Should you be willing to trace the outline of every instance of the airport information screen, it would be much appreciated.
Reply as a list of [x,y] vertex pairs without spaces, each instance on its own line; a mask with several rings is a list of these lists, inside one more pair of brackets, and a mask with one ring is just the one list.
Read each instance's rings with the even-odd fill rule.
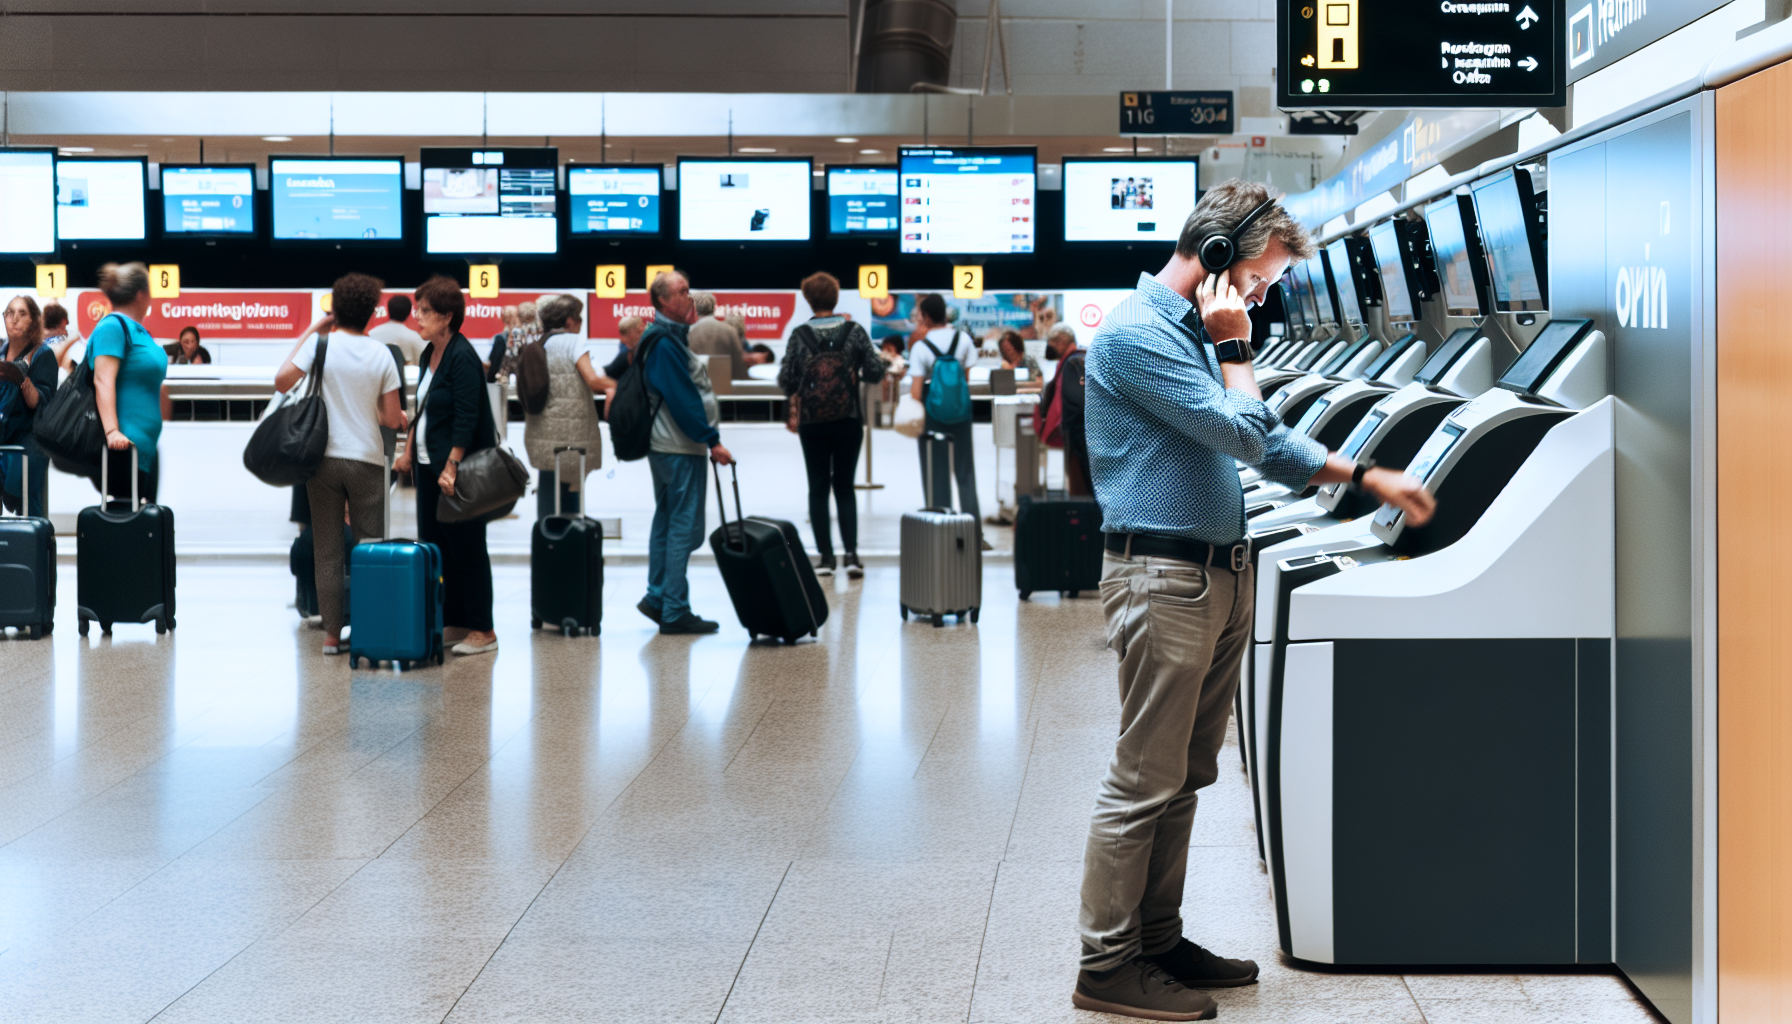
[[163,235],[253,236],[256,231],[254,216],[255,172],[253,166],[180,166],[162,165]]
[[146,238],[146,162],[140,159],[57,159],[57,234],[63,240],[125,240],[140,241]]
[[270,161],[270,186],[274,239],[312,241],[396,241],[402,239],[402,214],[403,166],[399,159],[274,159]]
[[992,254],[1033,253],[1036,235],[1036,153],[1031,147],[920,147],[900,150],[901,252],[905,254]]
[[56,249],[56,193],[53,151],[10,151],[0,150],[0,252],[22,254],[49,253]]
[[827,178],[830,216],[829,231],[834,236],[894,236],[898,227],[898,173],[896,167],[829,167]]
[[1391,321],[1410,321],[1416,318],[1414,303],[1409,287],[1401,250],[1393,222],[1383,222],[1370,230],[1370,241],[1382,284],[1384,305],[1387,318]]
[[662,171],[659,166],[568,166],[567,183],[571,213],[569,230],[572,235],[599,235],[611,237],[656,236],[660,234],[662,199]]
[[426,253],[451,255],[554,254],[558,250],[557,191],[558,150],[551,147],[484,149],[429,147],[420,150]]
[[688,159],[679,161],[679,238],[688,241],[808,241],[811,237],[812,166],[809,160],[704,160]]
[[1065,242],[1128,242],[1175,243],[1196,202],[1196,161],[1065,160],[1062,166]]

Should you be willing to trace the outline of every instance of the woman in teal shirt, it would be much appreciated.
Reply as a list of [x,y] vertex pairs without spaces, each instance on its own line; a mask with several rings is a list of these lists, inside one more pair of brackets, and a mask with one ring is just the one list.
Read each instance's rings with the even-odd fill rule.
[[88,353],[93,362],[96,400],[108,450],[108,499],[130,500],[130,449],[134,445],[138,452],[138,495],[141,500],[154,503],[157,492],[157,446],[162,427],[160,390],[168,368],[168,356],[140,323],[150,309],[149,272],[143,263],[105,264],[99,271],[99,287],[111,303],[113,314],[103,319],[90,335]]

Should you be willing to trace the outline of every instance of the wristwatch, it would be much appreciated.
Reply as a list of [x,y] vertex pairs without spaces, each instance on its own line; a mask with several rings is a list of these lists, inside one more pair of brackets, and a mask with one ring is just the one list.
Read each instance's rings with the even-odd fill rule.
[[1363,480],[1369,470],[1375,467],[1375,459],[1365,459],[1358,462],[1353,471],[1349,487],[1352,492],[1360,493],[1362,486]]
[[1221,363],[1249,363],[1254,357],[1252,346],[1249,339],[1234,339],[1214,342],[1216,355]]

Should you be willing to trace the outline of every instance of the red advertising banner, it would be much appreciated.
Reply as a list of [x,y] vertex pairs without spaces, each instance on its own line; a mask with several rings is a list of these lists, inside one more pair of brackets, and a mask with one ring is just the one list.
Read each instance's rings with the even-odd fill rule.
[[[311,291],[193,291],[172,299],[153,299],[144,323],[154,338],[174,340],[184,326],[197,326],[203,340],[293,340],[311,321],[313,302]],[[100,291],[81,291],[72,306],[80,333],[89,335],[98,322],[111,312],[111,304]]]
[[[799,310],[806,317],[809,309],[799,293],[794,291],[716,291],[718,316],[732,311],[741,313],[746,323],[747,342],[776,341],[785,338]],[[625,318],[633,315],[649,322],[655,315],[647,291],[630,291],[621,299],[598,298],[592,292],[586,295],[589,311],[587,319],[587,336],[596,339],[614,339],[619,337],[618,323]]]

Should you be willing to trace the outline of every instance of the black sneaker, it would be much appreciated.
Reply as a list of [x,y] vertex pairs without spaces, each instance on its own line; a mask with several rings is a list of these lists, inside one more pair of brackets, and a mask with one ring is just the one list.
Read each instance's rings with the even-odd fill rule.
[[637,610],[646,617],[658,624],[664,624],[662,609],[651,604],[645,596],[637,605]]
[[1187,987],[1150,961],[1140,957],[1108,972],[1080,971],[1073,995],[1072,1004],[1080,1009],[1161,1021],[1185,1021],[1213,1019],[1217,1017],[1217,1005],[1211,997]]
[[1199,989],[1233,987],[1256,984],[1260,970],[1254,961],[1222,958],[1183,937],[1175,947],[1163,953],[1142,958],[1157,965],[1185,986]]
[[819,558],[815,568],[817,576],[830,576],[834,575],[836,568],[836,562],[834,556],[830,555],[826,555]]
[[704,619],[693,614],[688,613],[680,619],[662,622],[659,632],[663,635],[710,634],[719,631],[719,622]]
[[864,569],[859,557],[856,553],[849,552],[842,558],[849,579],[861,579],[864,574]]

